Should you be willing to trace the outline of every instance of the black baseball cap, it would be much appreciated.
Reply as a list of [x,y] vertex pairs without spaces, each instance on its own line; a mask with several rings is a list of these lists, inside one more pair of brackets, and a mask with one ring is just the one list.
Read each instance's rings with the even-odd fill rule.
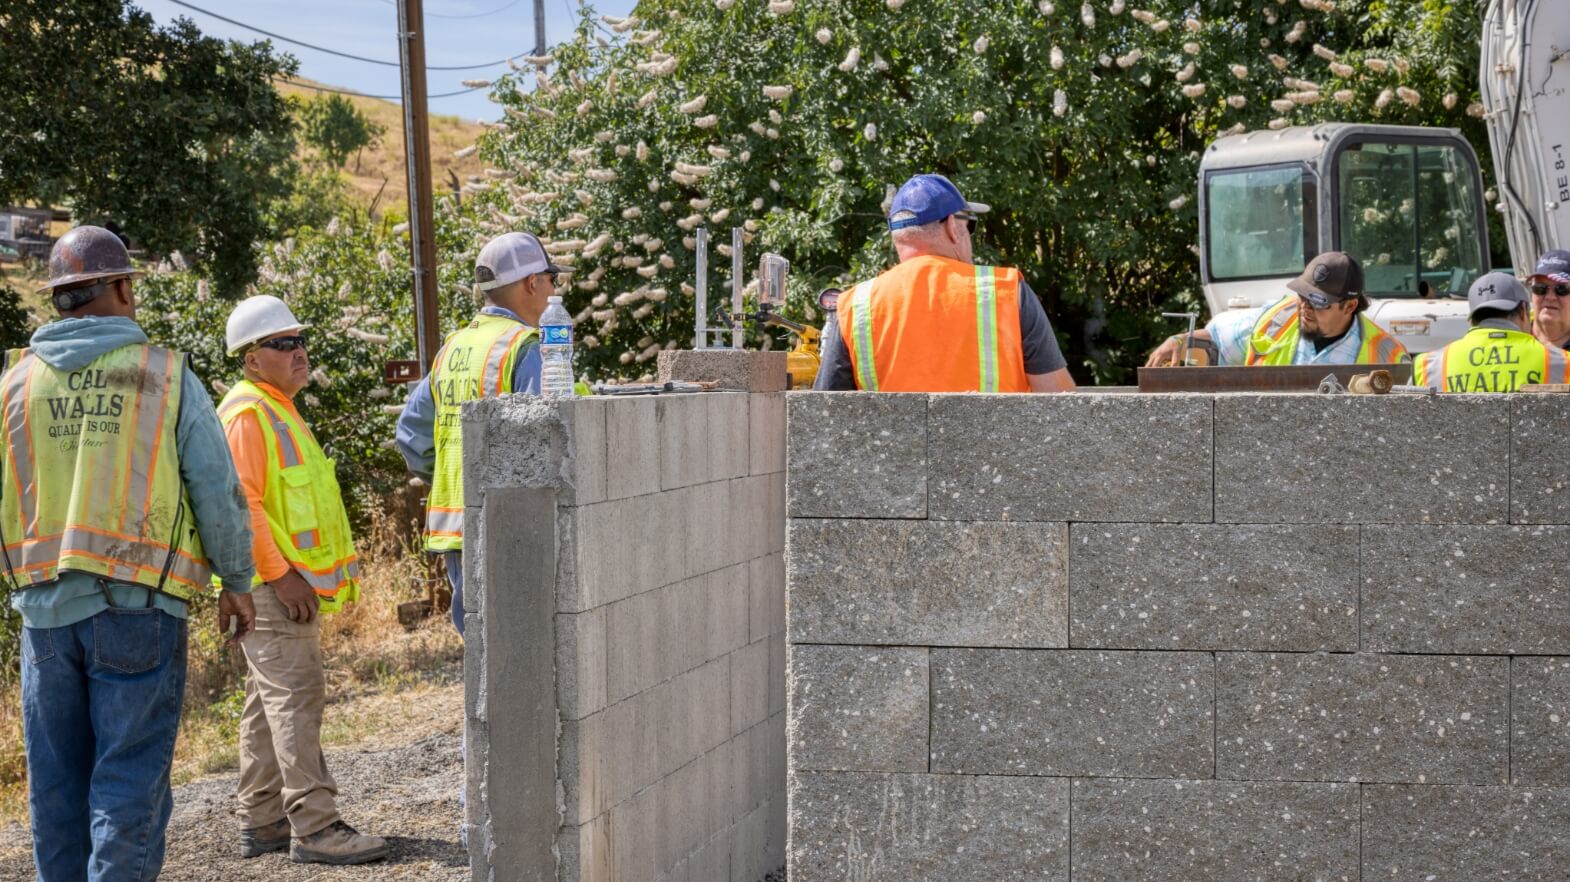
[[1315,308],[1324,309],[1337,302],[1362,296],[1364,284],[1364,274],[1358,261],[1349,254],[1338,251],[1329,251],[1316,256],[1309,262],[1300,276],[1288,282],[1287,287],[1311,303]]

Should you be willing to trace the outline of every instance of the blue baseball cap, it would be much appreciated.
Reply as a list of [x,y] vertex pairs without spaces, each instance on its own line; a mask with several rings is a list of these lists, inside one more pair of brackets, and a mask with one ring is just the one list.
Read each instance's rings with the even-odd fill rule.
[[1560,250],[1551,250],[1544,253],[1539,260],[1531,277],[1545,277],[1555,282],[1570,283],[1570,251]]
[[955,186],[944,175],[924,174],[912,177],[901,186],[891,203],[888,220],[891,231],[923,225],[944,219],[963,210],[978,214],[990,211],[990,205],[966,201]]

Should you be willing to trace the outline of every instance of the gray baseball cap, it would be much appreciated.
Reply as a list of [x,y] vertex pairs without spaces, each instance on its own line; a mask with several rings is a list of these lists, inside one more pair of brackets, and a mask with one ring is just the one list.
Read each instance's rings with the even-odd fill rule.
[[1468,292],[1469,313],[1475,314],[1478,310],[1487,308],[1512,311],[1530,300],[1527,291],[1513,275],[1502,272],[1492,272],[1482,276],[1471,285]]
[[570,268],[553,264],[538,237],[530,233],[512,232],[494,238],[483,247],[476,260],[475,277],[477,286],[481,291],[495,289],[543,272],[568,273]]

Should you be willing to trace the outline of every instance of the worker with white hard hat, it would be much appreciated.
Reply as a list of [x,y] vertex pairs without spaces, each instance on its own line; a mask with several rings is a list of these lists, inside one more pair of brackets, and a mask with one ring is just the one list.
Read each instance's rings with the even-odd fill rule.
[[334,468],[296,408],[294,399],[311,382],[306,329],[279,298],[263,295],[245,299],[231,312],[226,329],[227,353],[240,359],[244,379],[234,384],[219,406],[219,415],[250,511],[256,572],[253,585],[256,613],[255,631],[241,643],[249,669],[240,731],[238,793],[242,858],[288,849],[295,862],[353,864],[381,858],[388,853],[384,838],[360,834],[342,820],[336,804],[337,786],[326,766],[319,740],[326,695],[318,615],[337,611],[358,598],[358,560]]
[[250,526],[220,425],[204,386],[181,353],[153,345],[137,323],[133,281],[140,277],[123,242],[107,228],[79,225],[54,244],[44,286],[60,318],[34,331],[28,348],[7,353],[0,383],[0,414],[7,443],[0,448],[0,559],[11,604],[21,615],[21,700],[34,863],[39,880],[154,879],[162,867],[172,802],[170,774],[187,673],[188,604],[220,580],[218,629],[244,635],[252,625]]
[[397,424],[396,442],[411,471],[430,482],[426,528],[426,549],[441,554],[453,593],[452,616],[455,627],[463,633],[462,577],[463,509],[461,406],[465,401],[509,393],[539,394],[541,362],[537,326],[561,275],[571,271],[552,262],[539,239],[531,233],[510,232],[489,241],[476,259],[475,282],[485,304],[469,325],[451,335],[436,356],[430,375],[414,389]]

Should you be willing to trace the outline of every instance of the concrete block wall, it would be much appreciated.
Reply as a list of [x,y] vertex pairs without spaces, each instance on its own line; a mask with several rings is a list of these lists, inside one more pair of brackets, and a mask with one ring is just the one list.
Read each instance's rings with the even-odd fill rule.
[[467,773],[466,820],[475,882],[755,882],[784,865],[784,394],[712,393],[549,402],[519,395],[465,406]]
[[789,876],[792,882],[983,879],[1154,882],[1293,880],[1562,880],[1570,878],[1570,476],[1554,447],[1570,420],[1570,396],[1378,397],[1295,395],[952,396],[792,393],[787,405]]

